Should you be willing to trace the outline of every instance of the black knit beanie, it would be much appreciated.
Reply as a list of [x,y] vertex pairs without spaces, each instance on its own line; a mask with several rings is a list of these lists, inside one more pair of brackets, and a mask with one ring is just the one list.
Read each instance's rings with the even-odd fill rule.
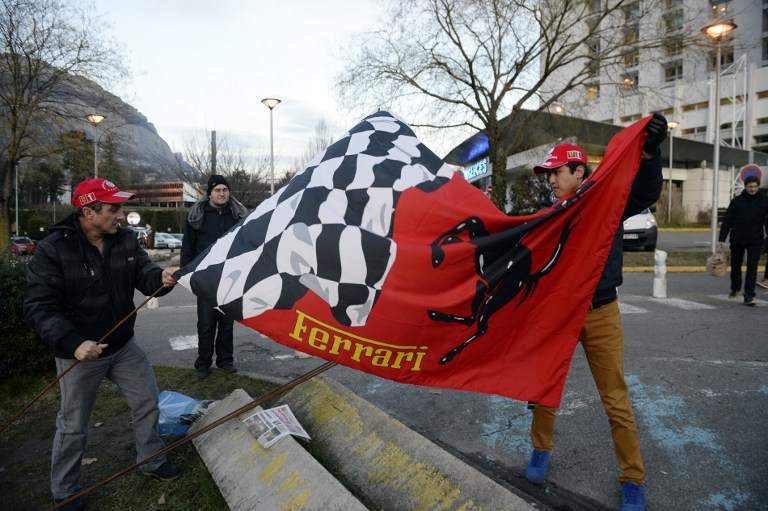
[[223,184],[228,188],[231,188],[229,184],[225,178],[221,175],[211,175],[208,181],[207,188],[207,195],[210,196],[212,191],[215,186]]

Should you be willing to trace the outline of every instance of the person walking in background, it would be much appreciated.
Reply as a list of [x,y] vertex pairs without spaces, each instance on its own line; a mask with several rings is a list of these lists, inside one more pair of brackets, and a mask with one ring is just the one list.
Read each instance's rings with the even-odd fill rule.
[[768,238],[767,236],[765,246],[766,260],[763,279],[756,284],[763,288],[768,289]]
[[768,230],[768,196],[758,193],[760,180],[757,176],[749,176],[744,181],[745,188],[742,193],[732,199],[722,220],[719,236],[720,247],[724,246],[725,241],[730,237],[731,266],[729,298],[735,298],[739,296],[742,286],[742,266],[745,251],[747,255],[746,264],[746,274],[744,278],[744,304],[750,306],[756,306],[755,289],[759,261],[765,234]]
[[[619,479],[622,490],[622,511],[641,511],[645,509],[644,468],[639,445],[639,437],[624,375],[624,340],[616,288],[622,284],[623,224],[620,223],[579,336],[610,425],[614,448],[621,473]],[[647,124],[642,156],[621,221],[651,206],[660,196],[663,181],[661,156],[659,147],[667,135],[667,120],[657,112]],[[578,146],[571,144],[561,144],[549,151],[546,161],[533,167],[536,174],[546,174],[552,191],[544,201],[543,206],[550,206],[575,192],[590,175],[585,152]],[[556,409],[531,402],[533,413],[531,428],[532,455],[525,471],[526,478],[535,485],[545,481],[553,443]]]
[[[184,232],[180,258],[180,263],[182,267],[188,264],[210,246],[248,214],[247,209],[231,195],[229,184],[222,175],[213,175],[208,179],[206,196],[194,204],[190,211]],[[228,373],[236,373],[238,369],[234,366],[233,343],[233,333],[234,321],[207,303],[197,298],[198,357],[194,363],[198,379],[204,379],[209,375],[215,352],[217,368]]]
[[[160,295],[170,292],[175,283],[172,275],[178,268],[169,267],[164,270],[150,261],[133,231],[119,225],[125,219],[121,204],[136,195],[120,191],[111,181],[95,178],[85,180],[76,187],[71,201],[76,211],[50,229],[50,234],[40,242],[28,266],[23,308],[25,318],[42,339],[52,346],[57,370],[59,374],[76,364],[59,382],[61,393],[61,406],[56,419],[56,430],[51,455],[51,490],[55,501],[60,502],[81,491],[81,463],[87,439],[89,418],[101,383],[105,377],[114,383],[125,397],[131,410],[138,461],[144,460],[164,447],[158,433],[158,388],[149,360],[134,338],[135,314],[131,314],[102,344],[97,343],[120,321],[134,310],[134,289],[150,296],[163,285],[167,288]],[[178,478],[182,470],[161,454],[140,467],[144,474],[166,481]],[[84,510],[83,500],[77,499],[59,509]]]

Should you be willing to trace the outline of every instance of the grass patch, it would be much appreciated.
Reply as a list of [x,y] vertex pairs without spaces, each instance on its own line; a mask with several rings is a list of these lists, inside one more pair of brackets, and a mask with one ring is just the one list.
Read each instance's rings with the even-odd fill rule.
[[[668,252],[666,263],[667,267],[674,266],[680,266],[685,267],[692,266],[696,267],[705,266],[706,260],[710,254],[706,252]],[[624,267],[654,267],[654,252],[630,252],[624,251]]]
[[[33,510],[47,509],[53,505],[50,493],[50,456],[60,395],[56,385],[0,435],[0,489],[4,509]],[[180,479],[165,483],[145,477],[136,471],[127,473],[86,496],[86,502],[92,509],[118,509],[126,511],[166,510],[179,511],[227,509],[226,503],[193,445],[188,443],[169,453],[169,458],[183,467],[184,473]],[[84,466],[82,481],[85,487],[93,486],[135,462],[134,438],[127,404],[115,385],[103,381],[90,421],[89,436],[84,458],[96,460]],[[176,391],[197,399],[222,399],[239,387],[255,398],[276,389],[278,385],[244,376],[214,371],[206,380],[197,380],[194,370],[155,366],[155,372],[159,389]],[[56,377],[51,372],[40,376],[19,376],[0,382],[0,424],[4,425],[22,407]],[[168,438],[165,443],[171,443],[176,438]]]

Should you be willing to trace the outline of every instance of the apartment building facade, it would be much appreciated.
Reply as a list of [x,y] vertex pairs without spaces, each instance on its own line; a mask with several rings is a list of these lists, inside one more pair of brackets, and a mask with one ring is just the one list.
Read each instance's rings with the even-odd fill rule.
[[[550,109],[553,113],[620,126],[627,126],[654,111],[660,112],[676,124],[670,131],[671,147],[665,148],[665,179],[681,192],[682,204],[690,219],[695,219],[699,212],[711,209],[714,184],[714,144],[719,140],[719,152],[728,156],[719,160],[717,203],[720,208],[726,206],[732,196],[742,188],[738,173],[743,165],[755,164],[763,168],[762,188],[768,187],[768,162],[764,159],[768,150],[768,0],[639,0],[627,3],[620,11],[617,29],[626,42],[638,41],[657,32],[659,44],[654,47],[639,44],[635,51],[629,43],[621,64],[602,67],[597,59],[584,86],[565,93]],[[719,39],[720,70],[717,74],[718,41],[707,36],[703,29],[718,22],[732,23],[733,29]],[[547,83],[553,92],[570,71],[566,66]],[[717,98],[719,98],[719,131],[715,122]],[[602,1],[592,1],[592,9],[600,9]]]

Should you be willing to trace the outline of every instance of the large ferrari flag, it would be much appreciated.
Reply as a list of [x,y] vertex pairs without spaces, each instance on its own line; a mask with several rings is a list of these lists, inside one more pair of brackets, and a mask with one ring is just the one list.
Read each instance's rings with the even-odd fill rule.
[[381,110],[363,120],[193,262],[179,271],[180,283],[234,319],[291,348],[398,382],[485,392],[557,407],[580,329],[615,234],[640,158],[646,119],[624,130],[611,140],[601,166],[578,191],[532,216],[510,217],[498,211],[482,193],[449,168],[419,140],[400,118]]

